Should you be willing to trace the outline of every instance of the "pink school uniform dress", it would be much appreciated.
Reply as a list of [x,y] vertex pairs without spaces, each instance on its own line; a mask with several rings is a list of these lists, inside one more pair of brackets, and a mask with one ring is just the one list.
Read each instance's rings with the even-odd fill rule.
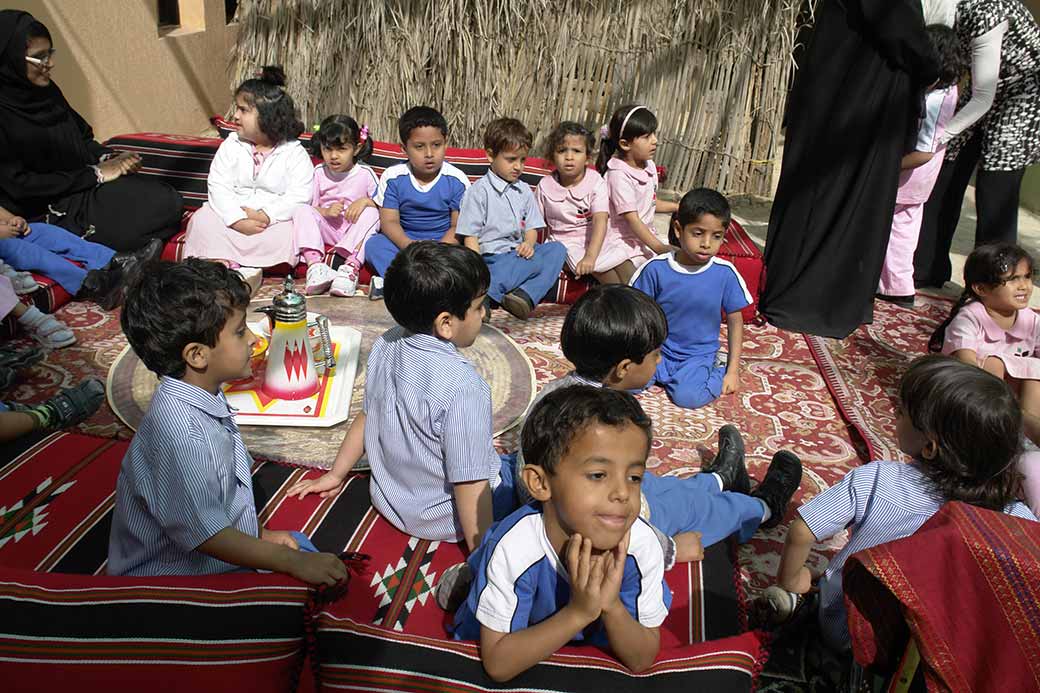
[[[569,188],[560,184],[554,175],[545,175],[535,189],[535,198],[549,230],[550,240],[562,243],[567,251],[567,266],[573,271],[584,256],[590,241],[593,214],[610,212],[609,192],[605,179],[594,169],[587,169],[583,178],[579,183]],[[622,242],[618,236],[608,230],[595,264],[593,272],[605,272],[623,263],[630,256],[630,248]]]
[[[291,221],[298,206],[309,203],[314,168],[310,157],[297,140],[281,143],[266,154],[260,154],[251,143],[241,140],[236,133],[231,133],[218,149],[207,177],[208,201],[190,218],[184,242],[184,256],[224,260],[248,267],[270,267],[284,263],[295,265],[302,250],[324,251],[320,235],[303,236]],[[241,207],[248,207],[265,212],[272,222],[259,234],[245,235],[229,227],[247,216]]]
[[1032,309],[1019,309],[1013,328],[1008,331],[996,324],[980,301],[972,301],[963,306],[946,329],[942,352],[947,355],[963,349],[975,351],[979,368],[991,355],[998,358],[1003,362],[1007,375],[1020,380],[1040,380],[1040,355],[1037,350],[1040,345],[1040,318]]
[[915,151],[935,153],[932,159],[922,166],[904,171],[900,175],[890,236],[877,292],[890,296],[912,296],[916,293],[913,281],[913,258],[917,245],[923,218],[924,205],[928,200],[938,177],[945,157],[946,145],[938,143],[954,113],[958,98],[956,85],[940,90],[935,90],[927,94],[925,102],[925,112],[918,135]]
[[610,211],[608,222],[607,238],[612,241],[616,238],[627,248],[628,258],[637,268],[655,255],[654,251],[646,247],[634,233],[622,214],[635,211],[646,226],[653,230],[658,178],[657,168],[653,161],[648,160],[643,169],[635,169],[620,158],[614,157],[608,161],[605,177],[609,191]]
[[323,163],[315,169],[310,204],[299,207],[294,214],[292,223],[306,235],[318,234],[325,244],[334,246],[335,252],[345,258],[357,257],[357,268],[364,264],[364,244],[379,228],[378,208],[372,207],[365,208],[355,223],[347,222],[342,216],[333,219],[323,216],[315,207],[327,207],[336,202],[341,202],[345,208],[358,199],[373,198],[376,192],[378,180],[373,170],[367,166],[357,163],[343,175],[331,173]]

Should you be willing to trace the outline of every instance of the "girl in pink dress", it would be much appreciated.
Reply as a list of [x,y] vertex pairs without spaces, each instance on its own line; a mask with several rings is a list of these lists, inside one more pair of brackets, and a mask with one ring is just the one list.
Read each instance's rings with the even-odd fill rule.
[[309,155],[297,139],[304,127],[296,116],[293,100],[284,89],[284,73],[278,67],[264,67],[261,77],[245,80],[235,93],[235,113],[231,121],[238,127],[218,148],[208,175],[208,202],[190,218],[184,243],[184,255],[220,260],[239,270],[247,279],[258,282],[261,268],[284,264],[295,265],[301,257],[307,264],[307,293],[321,293],[329,288],[336,273],[322,261],[324,248],[320,234],[296,227],[292,221],[296,208],[309,203],[314,168]]
[[604,176],[608,186],[610,205],[607,236],[619,238],[628,250],[628,258],[636,268],[653,256],[669,252],[673,249],[655,234],[653,224],[654,212],[671,213],[678,209],[677,203],[657,200],[658,172],[652,158],[657,148],[657,118],[649,109],[640,105],[626,105],[615,111],[608,126],[601,130],[601,144],[596,166],[599,173]]
[[948,318],[933,334],[928,347],[982,368],[1009,383],[1018,395],[1024,414],[1023,426],[1031,449],[1021,456],[1018,466],[1025,477],[1025,492],[1027,503],[1035,512],[1040,510],[1040,453],[1031,445],[1040,442],[1040,318],[1029,306],[1033,285],[1033,259],[1024,249],[1012,244],[999,243],[979,246],[967,258],[964,271],[965,290]]
[[606,182],[598,172],[588,168],[588,160],[594,143],[592,134],[580,124],[573,122],[562,122],[548,135],[547,152],[555,166],[555,172],[542,178],[535,190],[535,198],[548,228],[551,240],[561,242],[567,250],[567,265],[576,276],[591,274],[602,284],[626,283],[635,270],[629,259],[629,249],[615,233],[607,239],[607,227],[609,212],[609,194]]
[[359,163],[372,154],[373,143],[367,126],[360,126],[351,116],[333,115],[323,120],[312,140],[312,153],[325,161],[315,169],[310,204],[298,208],[292,219],[296,227],[305,230],[308,236],[318,234],[344,260],[331,284],[330,293],[335,296],[355,296],[360,270],[364,262],[364,244],[379,228],[378,208],[372,199],[377,189],[377,177],[371,168]]

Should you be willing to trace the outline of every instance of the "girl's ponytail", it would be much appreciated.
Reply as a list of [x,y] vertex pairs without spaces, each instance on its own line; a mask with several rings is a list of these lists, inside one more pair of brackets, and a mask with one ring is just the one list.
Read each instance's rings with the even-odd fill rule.
[[608,167],[607,164],[614,154],[618,149],[617,142],[610,137],[609,126],[603,126],[599,133],[600,137],[599,150],[597,156],[595,168],[603,176],[606,172]]
[[940,324],[930,337],[928,343],[928,351],[934,353],[938,353],[942,351],[945,339],[945,331],[962,308],[970,302],[979,299],[969,287],[965,288],[957,302],[954,305],[945,321]]

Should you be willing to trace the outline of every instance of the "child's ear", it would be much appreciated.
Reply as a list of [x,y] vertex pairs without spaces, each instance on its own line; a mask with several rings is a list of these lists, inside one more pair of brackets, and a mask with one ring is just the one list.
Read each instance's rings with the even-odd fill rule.
[[485,149],[485,153],[489,163],[493,161],[495,157],[495,153],[490,149]]
[[443,311],[435,317],[433,325],[433,335],[449,342],[454,334],[454,327],[455,320],[453,315],[447,311]]
[[631,147],[631,141],[627,139],[619,139],[618,142],[618,149],[622,151],[627,153]]
[[196,370],[204,370],[208,365],[208,359],[210,348],[202,343],[195,342],[191,342],[184,347],[182,351],[182,358],[188,366]]
[[980,298],[982,298],[992,289],[988,285],[980,283],[973,283],[970,288],[973,293]]
[[632,360],[626,358],[613,367],[609,375],[613,377],[618,382],[623,381],[626,377],[629,371],[636,363]]
[[930,437],[920,453],[923,458],[927,460],[933,460],[937,456],[939,449],[939,444],[937,439]]
[[548,474],[540,465],[528,465],[523,466],[521,473],[521,477],[530,495],[536,500],[543,502],[551,499],[551,491],[548,482]]

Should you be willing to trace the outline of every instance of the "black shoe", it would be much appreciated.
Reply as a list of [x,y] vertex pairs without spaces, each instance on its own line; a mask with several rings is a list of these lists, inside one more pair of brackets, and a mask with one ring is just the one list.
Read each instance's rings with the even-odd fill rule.
[[875,298],[898,305],[902,307],[911,308],[915,306],[915,295],[888,295],[880,293],[876,293]]
[[52,427],[58,429],[64,429],[78,424],[92,416],[100,407],[105,399],[105,385],[99,379],[91,378],[74,387],[63,390],[44,403],[55,413],[55,419]]
[[750,492],[750,481],[745,464],[745,447],[741,435],[735,426],[727,424],[718,431],[718,452],[710,465],[702,468],[702,472],[717,474],[723,482],[723,490],[746,494]]
[[492,313],[491,302],[489,297],[485,296],[482,306],[483,313],[482,320],[483,323],[489,323],[491,318]]
[[45,354],[43,350],[35,347],[28,347],[17,349],[5,345],[0,351],[0,367],[6,368],[15,371],[30,367],[43,360]]
[[117,265],[122,269],[123,276],[128,278],[133,273],[134,269],[160,257],[165,244],[161,239],[153,238],[141,247],[133,251],[122,251],[115,254],[110,262],[109,267]]
[[802,475],[802,466],[798,457],[788,450],[781,450],[774,454],[766,474],[762,481],[750,495],[759,498],[766,504],[770,511],[770,518],[759,526],[766,529],[777,526],[783,519],[789,502],[799,487]]
[[508,312],[518,319],[526,321],[534,308],[534,303],[528,294],[521,289],[516,289],[504,295],[500,305]]
[[103,269],[89,270],[75,298],[82,300],[89,300],[96,303],[104,310],[111,310],[121,305],[123,298],[123,266],[113,262]]

